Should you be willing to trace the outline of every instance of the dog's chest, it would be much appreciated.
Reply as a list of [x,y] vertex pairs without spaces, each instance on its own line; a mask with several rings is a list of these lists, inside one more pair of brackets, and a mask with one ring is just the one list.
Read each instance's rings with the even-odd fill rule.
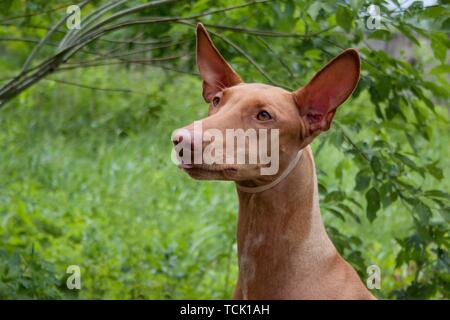
[[250,233],[245,238],[243,249],[240,255],[239,260],[239,267],[241,286],[242,291],[244,299],[248,299],[249,286],[255,277],[256,270],[257,266],[256,255],[259,250],[264,243],[264,235],[260,234],[256,234]]

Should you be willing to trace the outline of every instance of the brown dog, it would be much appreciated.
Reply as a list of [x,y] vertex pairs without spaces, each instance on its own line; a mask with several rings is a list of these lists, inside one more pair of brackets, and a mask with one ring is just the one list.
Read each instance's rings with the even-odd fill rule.
[[[279,170],[274,174],[262,175],[260,169],[269,165],[259,163],[253,164],[181,163],[180,167],[194,178],[203,179],[231,180],[236,182],[239,204],[237,235],[239,263],[239,276],[233,298],[238,299],[374,299],[352,267],[341,257],[328,237],[321,218],[316,175],[313,155],[309,144],[320,133],[329,129],[336,110],[351,94],[358,82],[360,70],[360,61],[357,51],[351,49],[344,51],[318,72],[306,86],[293,92],[269,85],[243,82],[214,46],[205,28],[200,23],[197,28],[197,63],[203,82],[203,98],[210,104],[207,118],[201,120],[203,130],[213,129],[224,134],[227,129],[257,129],[278,130],[278,150],[274,149],[275,144],[271,144],[271,156],[278,152]],[[184,152],[192,152],[188,159],[194,159],[192,154],[204,151],[213,141],[200,136],[196,141],[195,124],[191,125],[176,132],[172,139],[177,149],[183,141]],[[245,156],[250,156],[247,150]]]

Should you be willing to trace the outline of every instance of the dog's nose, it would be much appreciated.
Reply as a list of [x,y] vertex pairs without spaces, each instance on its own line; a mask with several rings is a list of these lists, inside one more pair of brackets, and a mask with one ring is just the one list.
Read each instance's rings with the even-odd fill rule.
[[187,141],[188,135],[187,137],[188,133],[184,130],[177,130],[172,137],[172,142],[174,146],[175,146],[182,142],[183,141]]
[[[181,128],[183,129],[178,129],[173,133],[172,138],[172,142],[174,146],[178,146],[175,148],[178,149],[177,155],[178,159],[183,162],[185,161],[190,164],[193,160],[194,150],[194,144],[192,135],[191,131],[185,128]],[[190,150],[190,152],[183,152]]]
[[183,147],[185,148],[189,146],[192,150],[193,148],[193,139],[190,131],[186,129],[177,129],[172,137],[172,142],[174,146],[176,146],[181,143],[183,143]]

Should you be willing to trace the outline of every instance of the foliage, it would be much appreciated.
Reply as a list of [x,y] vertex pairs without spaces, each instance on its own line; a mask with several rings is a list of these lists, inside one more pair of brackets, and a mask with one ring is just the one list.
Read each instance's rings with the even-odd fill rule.
[[[362,76],[358,89],[337,114],[333,128],[314,142],[323,216],[334,243],[365,279],[367,266],[375,262],[382,270],[382,290],[375,292],[380,298],[448,298],[449,282],[448,228],[450,207],[448,146],[449,142],[448,111],[448,5],[440,2],[427,8],[420,0],[405,8],[398,3],[354,1],[323,2],[313,1],[262,1],[254,2],[201,0],[170,3],[146,9],[120,18],[113,23],[165,17],[171,21],[133,25],[115,30],[88,44],[41,79],[32,87],[8,102],[0,112],[0,238],[3,242],[0,263],[0,298],[37,298],[78,297],[64,289],[66,265],[79,263],[83,269],[83,288],[78,294],[83,298],[228,298],[231,292],[236,273],[234,238],[236,200],[230,184],[192,181],[179,173],[168,160],[170,150],[169,137],[172,130],[205,114],[195,73],[193,25],[199,20],[208,27],[218,47],[246,81],[272,83],[290,89],[303,85],[321,65],[344,48],[358,47],[362,56]],[[0,3],[0,46],[1,86],[18,73],[35,45],[61,17],[64,9],[36,15],[61,6],[49,1],[12,0]],[[33,60],[32,67],[38,67],[46,59],[58,53],[55,47],[68,32],[62,25]],[[369,31],[367,9],[374,2],[381,11],[381,28]],[[373,48],[386,45],[399,37],[408,39],[402,52],[390,53]],[[134,7],[145,2],[127,1],[104,15]],[[92,1],[83,8],[83,13],[97,9],[107,1]]]

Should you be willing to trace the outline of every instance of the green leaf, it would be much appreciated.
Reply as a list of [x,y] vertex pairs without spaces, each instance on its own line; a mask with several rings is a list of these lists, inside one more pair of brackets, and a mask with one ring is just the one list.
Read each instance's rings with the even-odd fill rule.
[[424,176],[424,172],[425,170],[421,167],[417,166],[415,162],[411,159],[408,157],[404,155],[399,153],[395,153],[394,156],[398,159],[404,164],[409,167],[423,176]]
[[328,208],[328,210],[336,216],[343,221],[345,221],[345,218],[343,214],[339,211],[333,208]]
[[440,60],[443,65],[445,62],[448,48],[445,44],[447,40],[447,35],[444,34],[446,33],[436,33],[432,35],[431,40],[431,47],[433,51],[435,57]]
[[355,178],[355,190],[360,191],[360,192],[365,190],[369,185],[371,180],[371,177],[365,171],[361,170],[362,171],[359,171]]
[[342,191],[333,191],[329,193],[325,196],[324,202],[336,202],[343,201],[345,198],[345,193]]
[[419,218],[421,223],[426,224],[428,223],[430,218],[432,215],[432,213],[430,209],[426,204],[421,201],[417,199],[414,200],[415,204],[413,208],[414,212],[418,215]]
[[319,193],[321,194],[325,194],[327,193],[327,189],[325,185],[324,184],[319,182],[318,185]]
[[430,71],[430,74],[435,75],[443,74],[447,74],[450,73],[450,65],[444,64],[433,67]]
[[404,24],[400,24],[395,26],[397,27],[397,28],[401,33],[415,44],[418,46],[420,46],[420,44],[416,37],[413,35],[412,31],[408,29],[409,27],[408,25]]
[[426,18],[439,18],[444,17],[447,11],[445,7],[443,6],[437,5],[435,6],[428,6],[425,11],[424,9],[421,13],[421,17]]
[[378,77],[376,83],[370,88],[370,92],[375,102],[380,102],[384,101],[389,98],[390,92],[392,88],[391,79],[387,76],[383,76],[379,78]]
[[370,188],[365,195],[367,203],[366,213],[367,217],[371,223],[376,218],[376,214],[377,212],[380,208],[380,196],[378,190],[374,187]]
[[388,30],[380,29],[373,32],[369,33],[368,37],[369,39],[373,39],[387,41],[391,40],[392,36],[392,35]]
[[385,183],[384,183],[380,189],[380,193],[381,201],[383,205],[384,208],[386,208],[390,205],[395,201],[397,200],[398,196],[397,191],[393,188],[393,184],[389,181]]
[[437,85],[435,82],[428,81],[424,81],[423,84],[425,88],[432,92],[435,96],[444,98],[448,98],[450,94],[449,93],[448,88]]
[[381,169],[381,163],[379,158],[375,156],[373,156],[370,163],[372,170],[375,175],[378,175],[380,173]]
[[450,208],[448,207],[443,207],[445,208],[441,208],[439,211],[441,215],[448,224],[450,221]]
[[445,30],[446,31],[450,30],[450,18],[448,18],[442,22],[441,29]]
[[343,203],[338,203],[338,207],[342,209],[342,210],[348,214],[358,223],[362,222],[360,220],[360,219],[353,211],[350,207]]
[[442,180],[444,176],[443,174],[443,170],[435,165],[436,164],[431,164],[426,166],[427,170],[432,176],[438,180]]
[[353,19],[354,19],[352,10],[346,6],[340,5],[339,5],[336,12],[336,21],[338,25],[348,32],[352,29]]
[[407,12],[412,13],[410,14],[418,13],[422,11],[424,6],[423,1],[415,1],[407,8]]
[[313,2],[309,7],[307,10],[307,12],[313,20],[316,20],[320,12],[321,9],[322,11],[322,3],[318,2]]
[[435,198],[441,198],[445,199],[450,200],[450,194],[440,190],[430,190],[423,193],[425,194],[423,195]]

